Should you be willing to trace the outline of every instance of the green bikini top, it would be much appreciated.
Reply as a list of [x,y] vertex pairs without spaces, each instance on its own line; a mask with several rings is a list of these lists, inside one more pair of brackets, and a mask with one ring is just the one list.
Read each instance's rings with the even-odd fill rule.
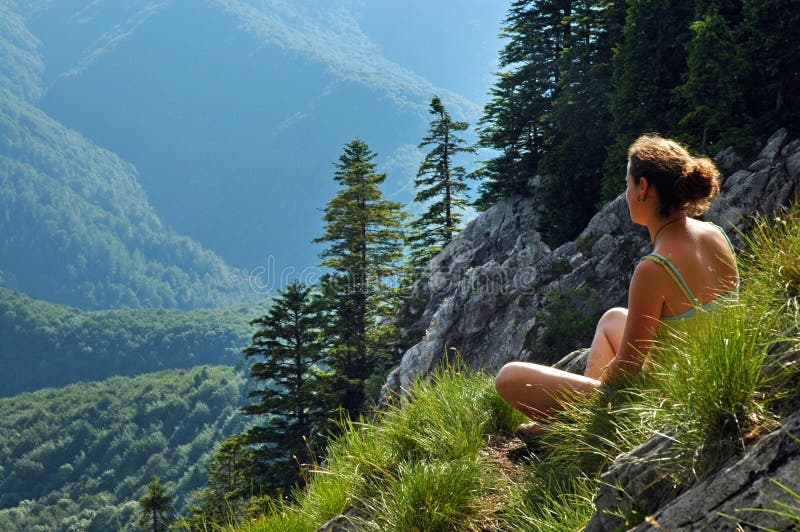
[[[663,317],[659,319],[664,322],[676,321],[692,317],[699,311],[701,312],[710,310],[719,304],[720,297],[717,298],[705,304],[701,304],[689,287],[681,273],[673,263],[666,257],[658,253],[654,252],[641,258],[641,260],[649,260],[657,263],[662,266],[665,270],[676,283],[694,307],[678,315]],[[710,222],[706,222],[715,227],[724,235],[731,249],[731,251],[735,253],[733,246],[729,238],[722,228]],[[730,293],[738,292],[738,282],[737,285]]]

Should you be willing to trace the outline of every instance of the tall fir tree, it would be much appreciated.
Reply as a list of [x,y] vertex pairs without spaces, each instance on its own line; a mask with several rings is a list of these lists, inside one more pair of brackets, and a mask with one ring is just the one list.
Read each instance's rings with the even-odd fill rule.
[[707,154],[717,147],[722,147],[742,137],[741,129],[747,125],[741,123],[744,107],[743,87],[741,82],[746,68],[743,46],[737,37],[737,27],[742,19],[740,1],[716,2],[699,2],[696,19],[690,26],[693,36],[687,45],[687,69],[684,83],[676,88],[676,94],[685,101],[686,113],[678,123],[683,138]]
[[624,189],[624,179],[619,178],[624,173],[628,145],[642,132],[656,132],[666,135],[671,135],[682,117],[686,115],[687,109],[674,95],[675,88],[682,83],[682,77],[686,69],[686,44],[691,38],[689,27],[695,15],[694,1],[676,0],[629,0],[622,39],[615,51],[613,63],[613,89],[610,101],[612,139],[607,152],[602,185],[602,200],[607,201],[612,199]]
[[259,328],[253,336],[251,345],[243,350],[247,357],[258,357],[262,359],[251,366],[251,377],[264,386],[249,393],[249,397],[258,397],[259,402],[242,407],[244,415],[260,416],[263,421],[250,428],[246,435],[258,468],[263,488],[267,493],[285,491],[301,481],[301,465],[311,463],[308,442],[317,424],[329,416],[329,403],[321,389],[320,364],[323,358],[323,346],[321,340],[322,323],[320,313],[320,300],[311,287],[295,281],[279,292],[267,314],[250,322]]
[[569,12],[571,0],[518,0],[512,3],[500,36],[510,39],[500,53],[498,79],[490,92],[491,100],[486,104],[479,126],[479,144],[499,153],[485,162],[478,174],[482,181],[479,187],[479,196],[474,204],[483,211],[502,198],[514,194],[533,195],[530,180],[537,174],[539,162],[545,150],[546,130],[551,117],[553,99],[558,89],[559,71],[559,57],[564,44],[563,19]]
[[749,119],[755,124],[757,134],[765,138],[779,127],[786,127],[794,133],[800,132],[800,68],[800,0],[743,0],[743,26],[740,38],[746,45],[745,60],[749,68],[746,83],[745,97]]
[[611,136],[608,95],[612,89],[612,61],[614,45],[620,40],[625,16],[625,2],[621,0],[572,0],[561,23],[562,47],[559,56],[559,78],[552,104],[551,118],[546,129],[546,148],[538,167],[542,182],[536,196],[540,209],[538,229],[544,240],[552,246],[556,246],[576,236],[595,212],[600,199],[600,189],[605,152]]
[[410,269],[411,279],[415,279],[429,261],[445,246],[451,241],[460,228],[463,208],[468,204],[463,194],[467,189],[465,168],[455,163],[460,154],[475,154],[475,148],[467,145],[465,140],[457,135],[461,132],[467,130],[470,125],[466,122],[453,120],[438,96],[434,96],[430,102],[429,113],[434,117],[429,126],[428,133],[419,144],[420,148],[432,147],[420,165],[415,181],[416,193],[414,201],[423,204],[425,209],[410,225]]
[[206,486],[196,493],[197,503],[190,507],[190,516],[182,518],[177,525],[178,529],[203,530],[211,523],[222,526],[228,523],[233,515],[242,517],[252,498],[259,495],[257,480],[260,471],[256,466],[256,461],[246,435],[240,434],[227,438],[217,448],[213,458],[208,465],[208,475]]
[[363,140],[355,139],[347,144],[337,164],[334,180],[341,185],[337,195],[328,202],[323,217],[326,232],[313,242],[329,244],[321,254],[322,264],[333,271],[322,282],[324,298],[330,311],[328,333],[330,364],[339,381],[337,386],[343,391],[342,407],[355,419],[365,407],[365,384],[369,378],[378,379],[385,377],[384,370],[396,357],[396,325],[393,320],[397,304],[397,288],[391,284],[399,276],[404,245],[403,227],[406,216],[400,203],[385,199],[379,187],[386,179],[386,174],[377,173],[374,161],[376,155]]
[[146,495],[139,500],[140,512],[138,523],[143,529],[152,532],[161,532],[167,530],[171,520],[170,515],[173,510],[171,503],[171,497],[166,494],[166,489],[161,483],[158,475],[153,475],[151,481],[148,485]]

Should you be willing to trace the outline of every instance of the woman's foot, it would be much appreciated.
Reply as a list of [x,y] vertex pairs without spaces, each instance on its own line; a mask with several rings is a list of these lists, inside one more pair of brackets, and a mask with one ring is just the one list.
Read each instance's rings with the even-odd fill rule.
[[518,426],[515,431],[515,435],[528,446],[537,445],[542,435],[544,435],[547,429],[544,423],[536,421],[530,421],[532,422],[525,423]]

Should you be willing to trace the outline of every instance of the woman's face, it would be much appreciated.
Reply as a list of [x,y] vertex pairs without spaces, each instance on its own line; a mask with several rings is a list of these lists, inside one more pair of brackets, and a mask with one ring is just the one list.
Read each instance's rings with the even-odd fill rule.
[[639,188],[630,172],[630,162],[628,162],[626,170],[626,199],[629,209],[629,213],[632,221],[636,223],[638,218],[639,210],[640,212],[638,198]]

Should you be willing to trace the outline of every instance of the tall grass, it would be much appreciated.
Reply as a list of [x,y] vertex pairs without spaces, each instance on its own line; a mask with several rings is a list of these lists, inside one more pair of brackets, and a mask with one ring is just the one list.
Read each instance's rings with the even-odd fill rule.
[[800,294],[800,238],[797,233],[800,226],[800,203],[796,202],[792,207],[773,218],[762,216],[755,217],[752,221],[750,230],[743,235],[747,250],[742,254],[741,262],[743,277],[751,288],[754,296],[767,300],[770,305],[780,308],[788,302],[796,302]]
[[767,423],[764,399],[766,395],[768,380],[762,371],[779,328],[779,314],[761,304],[758,308],[735,301],[728,301],[713,312],[698,318],[690,330],[670,330],[666,337],[651,355],[650,405],[663,425],[680,428],[680,441],[685,448],[693,450],[694,466],[700,474],[745,447],[744,435],[760,423]]
[[396,478],[380,496],[370,501],[371,518],[369,527],[376,530],[417,531],[475,530],[496,529],[499,523],[497,514],[499,505],[504,497],[497,497],[496,493],[502,482],[500,475],[477,457],[466,457],[450,461],[418,461],[402,465]]
[[389,530],[478,530],[495,528],[508,495],[508,479],[478,455],[489,435],[501,431],[509,432],[526,418],[497,396],[491,376],[449,366],[436,371],[427,381],[416,381],[409,395],[368,421],[354,422],[346,418],[340,421],[341,432],[328,446],[325,463],[310,473],[306,489],[295,494],[295,504],[276,504],[256,523],[247,524],[243,530],[258,532],[269,530],[313,530],[357,501],[360,508],[349,517],[359,528]]
[[559,468],[557,463],[546,460],[533,466],[525,482],[512,499],[511,507],[506,517],[509,529],[518,530],[532,530],[544,532],[582,531],[596,509],[593,502],[597,486],[597,480],[578,471]]
[[756,219],[746,240],[749,248],[741,262],[742,286],[739,296],[725,299],[715,311],[694,320],[691,327],[681,329],[662,326],[657,344],[649,354],[649,369],[631,380],[604,387],[592,396],[567,397],[544,433],[541,458],[535,462],[520,505],[511,517],[512,523],[538,530],[578,530],[585,525],[594,510],[591,495],[597,490],[600,474],[620,455],[649,439],[656,429],[669,431],[675,442],[668,455],[658,457],[660,470],[677,480],[689,484],[746,446],[747,437],[775,427],[772,401],[787,394],[798,394],[798,301],[800,294],[800,207],[796,206],[776,220]]
[[780,313],[778,342],[766,362],[764,369],[766,376],[773,381],[772,388],[783,390],[790,396],[786,402],[791,409],[800,404],[800,330],[800,204],[796,201],[793,206],[771,219],[765,216],[754,218],[750,231],[744,235],[748,250],[742,254],[741,267],[745,287],[743,298],[749,306],[766,305]]

